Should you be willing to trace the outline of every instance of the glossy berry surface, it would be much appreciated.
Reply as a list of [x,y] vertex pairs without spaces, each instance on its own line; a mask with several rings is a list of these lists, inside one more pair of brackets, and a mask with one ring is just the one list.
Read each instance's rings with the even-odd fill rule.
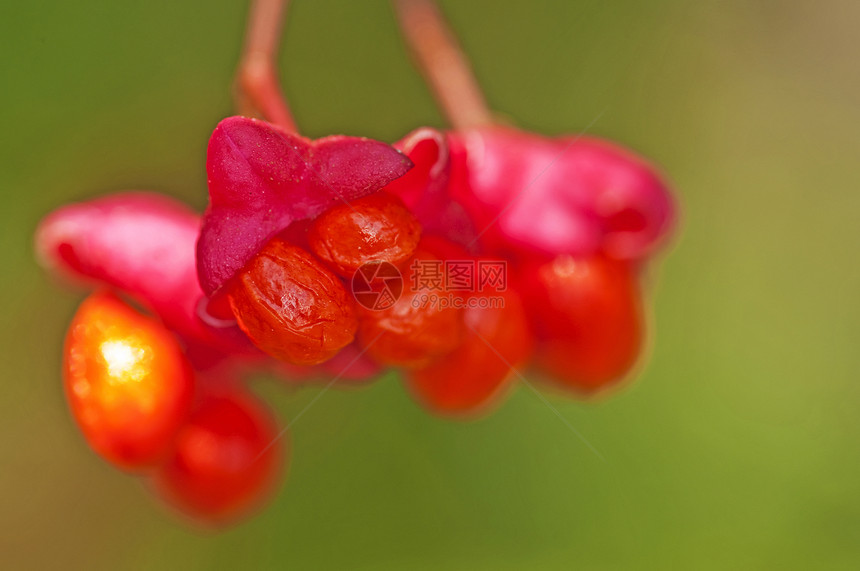
[[168,502],[195,519],[220,523],[224,523],[246,514],[269,496],[280,473],[284,455],[284,438],[278,438],[277,428],[266,408],[252,396],[236,392],[206,396],[199,404],[177,435],[174,447],[167,461],[155,476],[156,489]]
[[179,345],[171,333],[156,319],[142,315],[112,294],[100,293],[91,296],[81,305],[70,326],[66,340],[63,371],[67,399],[73,415],[91,447],[107,460],[125,469],[135,469],[150,466],[163,457],[177,428],[187,415],[193,384],[191,372]]
[[[432,292],[420,289],[409,279],[405,281],[402,295],[392,306],[379,311],[363,310],[360,317],[358,338],[368,355],[381,364],[413,368],[426,366],[435,359],[450,352],[460,343],[463,330],[462,309],[431,302]],[[418,252],[405,267],[410,267],[418,261],[437,258],[420,247]]]
[[408,367],[422,367],[452,350],[459,344],[462,332],[461,309],[447,307],[443,308],[430,304],[424,304],[420,293],[408,289],[392,307],[362,316],[359,327],[359,340],[373,359],[384,365]]
[[537,353],[538,364],[559,383],[578,392],[591,393],[620,380],[635,364],[643,342],[644,322],[637,279],[629,264],[601,257],[579,258],[560,256],[548,262],[526,267],[526,300],[532,322],[540,341]]
[[385,192],[379,192],[346,204],[342,204],[329,209],[314,220],[308,235],[311,250],[339,275],[350,279],[362,265],[372,262],[388,262],[396,266],[402,264],[411,256],[418,244],[421,233],[421,225],[399,198]]
[[357,326],[353,303],[339,279],[308,252],[281,239],[275,237],[244,268],[229,292],[230,305],[241,328],[258,348],[274,357],[297,365],[314,365],[328,360],[353,340]]
[[451,353],[435,361],[427,367],[407,373],[407,384],[417,400],[430,409],[443,414],[477,413],[492,405],[517,376],[517,371],[526,364],[531,354],[533,339],[522,302],[514,291],[510,290],[493,296],[485,296],[479,301],[487,302],[487,306],[479,305],[467,307],[464,311],[464,337],[462,343]]

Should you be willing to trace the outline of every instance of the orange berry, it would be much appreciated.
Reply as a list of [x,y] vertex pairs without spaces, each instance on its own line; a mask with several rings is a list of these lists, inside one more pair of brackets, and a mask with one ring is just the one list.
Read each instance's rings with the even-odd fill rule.
[[[415,289],[415,283],[407,278],[400,298],[391,306],[381,310],[363,310],[360,317],[358,335],[359,341],[366,349],[368,355],[381,364],[414,368],[426,366],[435,359],[453,350],[461,341],[463,326],[461,308],[450,305],[447,293]],[[433,260],[434,256],[422,249],[410,260]]]
[[104,458],[122,468],[135,469],[150,466],[163,457],[177,428],[187,415],[193,388],[192,372],[176,339],[159,321],[139,313],[111,293],[97,293],[86,299],[79,308],[69,328],[64,351],[64,384],[69,405],[78,424],[91,447]]
[[536,332],[540,339],[537,354],[538,364],[550,374],[562,385],[583,393],[591,393],[619,381],[635,364],[643,343],[644,321],[637,279],[629,264],[601,257],[579,258],[560,256],[549,262],[525,268],[528,291],[527,304]]
[[406,207],[399,198],[385,192],[378,192],[357,200],[331,208],[315,219],[309,231],[308,238],[311,250],[340,276],[350,278],[360,266],[372,262],[387,262],[399,266],[410,257],[417,246],[421,235],[421,227],[418,221]]
[[279,438],[277,427],[266,407],[253,396],[237,392],[206,396],[198,405],[187,422],[179,431],[169,458],[156,474],[155,482],[160,495],[170,503],[195,519],[218,523],[227,523],[246,514],[264,501],[273,490],[285,456],[284,438]]
[[353,341],[357,325],[353,304],[340,280],[306,251],[279,238],[274,238],[244,268],[229,291],[230,304],[239,325],[257,347],[271,356],[297,365],[316,365],[334,356],[339,350]]
[[496,294],[476,296],[471,300],[480,304],[468,307],[464,312],[465,331],[463,342],[452,352],[421,369],[410,371],[407,375],[407,384],[417,399],[432,410],[444,414],[474,413],[487,408],[515,378],[518,370],[526,365],[532,350],[533,340],[522,303],[516,292],[510,290]]

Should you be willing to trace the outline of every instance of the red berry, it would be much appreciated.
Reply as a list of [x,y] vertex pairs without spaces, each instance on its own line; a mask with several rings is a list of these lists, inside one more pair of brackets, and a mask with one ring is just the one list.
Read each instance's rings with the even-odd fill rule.
[[310,229],[308,238],[312,251],[339,275],[349,278],[365,263],[384,261],[398,266],[410,257],[418,244],[422,227],[399,198],[385,192],[378,192],[363,198],[331,208],[315,219]]
[[424,368],[408,372],[407,383],[417,398],[429,408],[441,413],[468,413],[487,408],[516,377],[516,371],[525,365],[531,353],[533,342],[526,316],[520,297],[513,290],[501,293],[471,298],[477,305],[468,307],[464,313],[465,331],[463,343],[452,352]]
[[229,292],[230,303],[239,325],[257,347],[272,356],[294,364],[303,365],[319,364],[334,356],[339,350],[353,341],[357,325],[352,302],[339,279],[303,249],[275,237],[245,267]]
[[66,338],[64,360],[64,384],[69,405],[78,424],[91,447],[107,460],[126,470],[151,466],[163,457],[177,428],[187,415],[193,388],[192,374],[176,338],[159,322],[136,311],[112,294],[99,293],[90,296],[80,307],[71,324]]
[[195,519],[219,523],[225,523],[245,515],[254,508],[260,506],[273,490],[281,470],[285,453],[284,438],[278,438],[277,426],[265,406],[250,395],[234,392],[207,396],[199,404],[187,422],[178,432],[171,455],[155,476],[156,489],[167,501]]
[[461,310],[449,307],[443,308],[433,304],[424,302],[422,294],[411,290],[405,292],[394,305],[387,309],[363,316],[359,325],[359,340],[366,349],[368,355],[381,364],[406,367],[420,367],[425,366],[437,358],[453,350],[459,344],[462,331]]
[[[379,311],[370,310],[362,311],[359,324],[358,337],[368,355],[381,364],[414,368],[426,366],[435,359],[450,352],[459,345],[462,335],[462,309],[449,304],[446,292],[433,292],[417,289],[411,279],[407,279],[401,297],[391,306]],[[434,260],[435,256],[420,250],[410,261],[409,268],[418,260]]]
[[568,256],[560,256],[547,263],[525,267],[528,297],[527,304],[537,334],[540,340],[537,353],[538,363],[561,384],[582,393],[591,393],[621,379],[636,362],[643,341],[644,323],[637,279],[629,264],[598,257],[578,259]]

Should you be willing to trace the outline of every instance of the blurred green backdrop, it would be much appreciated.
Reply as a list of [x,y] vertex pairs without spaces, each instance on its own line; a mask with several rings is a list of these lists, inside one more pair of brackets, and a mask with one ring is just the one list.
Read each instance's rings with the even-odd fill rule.
[[[577,132],[603,112],[590,132],[620,140],[658,161],[677,185],[684,211],[682,235],[660,269],[655,295],[657,336],[651,361],[636,385],[606,401],[585,404],[550,395],[551,402],[603,455],[599,459],[531,392],[521,387],[493,417],[466,424],[436,420],[415,407],[392,376],[365,390],[327,393],[294,425],[291,476],[271,507],[248,523],[217,535],[191,528],[150,500],[138,482],[117,472],[90,453],[67,415],[59,381],[61,337],[82,293],[58,288],[33,263],[31,234],[40,217],[62,203],[124,188],[158,189],[202,208],[205,202],[204,149],[213,125],[231,112],[230,86],[245,19],[245,3],[219,0],[129,2],[36,0],[0,6],[0,266],[2,273],[0,347],[0,568],[120,569],[171,568],[411,569],[814,568],[856,569],[860,564],[860,447],[858,364],[860,270],[855,264],[860,236],[860,124],[859,3],[761,0],[486,1],[442,2],[473,61],[492,105],[524,127],[547,133]],[[443,123],[402,48],[390,9],[384,1],[294,0],[282,54],[285,86],[300,124],[309,136],[343,132],[394,140],[417,125]],[[258,387],[286,421],[312,401],[318,389],[292,390],[264,380]]]

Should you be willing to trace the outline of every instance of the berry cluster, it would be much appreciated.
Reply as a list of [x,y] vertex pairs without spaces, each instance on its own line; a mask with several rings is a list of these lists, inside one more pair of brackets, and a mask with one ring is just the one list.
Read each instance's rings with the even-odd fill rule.
[[[143,475],[161,497],[198,521],[231,522],[265,500],[282,473],[289,455],[272,415],[242,383],[249,373],[263,369],[294,382],[371,380],[385,367],[397,367],[414,398],[434,414],[472,418],[487,412],[527,370],[579,397],[593,394],[621,382],[640,359],[647,332],[640,274],[672,228],[675,208],[667,188],[651,165],[613,144],[589,138],[549,138],[491,125],[469,125],[446,132],[422,127],[392,146],[365,138],[334,136],[310,141],[284,125],[238,116],[222,120],[211,135],[206,158],[210,204],[201,218],[171,200],[149,193],[122,193],[57,210],[41,223],[35,242],[46,266],[97,287],[72,320],[65,345],[64,382],[72,414],[92,449],[115,466]],[[459,287],[446,291],[446,303],[429,303],[425,284],[414,275],[426,266],[443,268],[443,284],[456,264],[501,266],[505,273],[493,289]],[[269,100],[269,115],[287,116],[286,110]]]
[[[374,141],[342,138],[310,142],[262,121],[237,117],[222,120],[210,140],[208,162],[211,204],[201,223],[180,206],[155,195],[126,193],[60,209],[42,222],[36,242],[47,264],[118,291],[143,304],[161,319],[141,314],[115,294],[97,292],[83,303],[69,330],[64,367],[68,399],[74,416],[93,449],[122,469],[146,472],[166,499],[198,519],[229,521],[260,502],[276,479],[286,453],[270,415],[236,380],[245,369],[270,365],[293,380],[332,376],[347,379],[373,378],[382,366],[401,367],[404,381],[419,402],[437,414],[455,415],[483,413],[532,361],[551,380],[580,394],[591,393],[620,381],[638,359],[645,333],[638,270],[668,226],[668,207],[660,219],[630,200],[613,206],[626,214],[597,217],[608,176],[629,177],[613,162],[589,161],[587,173],[600,182],[582,190],[587,200],[568,208],[559,200],[542,207],[567,220],[560,227],[569,229],[581,215],[600,237],[556,252],[501,230],[485,241],[473,212],[494,214],[487,197],[511,175],[503,170],[492,178],[490,146],[483,143],[483,163],[452,151],[460,134],[421,130],[398,144],[403,152]],[[416,302],[422,293],[406,279],[398,298],[382,309],[357,304],[356,274],[383,262],[406,274],[421,261],[465,260],[502,259],[511,275],[498,303],[443,306]],[[619,166],[639,175],[612,189],[635,194],[628,184],[653,184],[653,172],[632,158]],[[307,153],[299,162],[291,158],[303,150],[329,147],[330,153]],[[586,185],[583,175],[560,180],[566,186]],[[540,193],[567,196],[562,189],[539,188]],[[486,293],[463,291],[460,298],[479,297]],[[524,210],[535,193],[523,193]],[[558,183],[550,177],[535,186]],[[535,237],[548,228],[536,225]]]
[[[405,368],[408,382],[420,399],[440,412],[468,412],[481,408],[531,360],[533,349],[536,363],[557,383],[585,395],[620,381],[638,359],[645,331],[637,269],[667,231],[672,207],[664,187],[650,168],[607,143],[588,141],[568,143],[555,173],[539,180],[521,196],[511,196],[513,187],[540,161],[531,155],[555,146],[544,139],[497,129],[486,132],[444,134],[424,128],[398,145],[415,166],[408,170],[391,148],[387,154],[369,141],[351,141],[353,147],[372,144],[379,180],[360,191],[338,182],[333,171],[308,163],[272,163],[268,157],[298,155],[304,146],[317,146],[265,122],[237,117],[223,121],[213,135],[209,150],[211,207],[204,217],[198,249],[198,271],[211,299],[227,298],[231,313],[220,318],[235,321],[258,349],[292,365],[309,366],[324,363],[357,340],[359,351],[380,365]],[[500,259],[511,274],[499,307],[479,303],[440,305],[419,302],[421,294],[412,280],[390,307],[367,309],[355,303],[354,275],[367,265],[389,263],[406,274],[424,260],[446,261]],[[250,240],[245,233],[225,239],[223,220],[281,220]],[[474,137],[480,137],[480,157],[467,146]],[[525,216],[537,221],[530,234],[522,228]],[[475,291],[456,291],[459,297],[486,295]],[[448,224],[450,212],[459,213],[459,224]],[[240,168],[227,168],[237,155],[241,156]],[[362,196],[348,200],[336,188]],[[558,230],[539,221],[552,216]]]

